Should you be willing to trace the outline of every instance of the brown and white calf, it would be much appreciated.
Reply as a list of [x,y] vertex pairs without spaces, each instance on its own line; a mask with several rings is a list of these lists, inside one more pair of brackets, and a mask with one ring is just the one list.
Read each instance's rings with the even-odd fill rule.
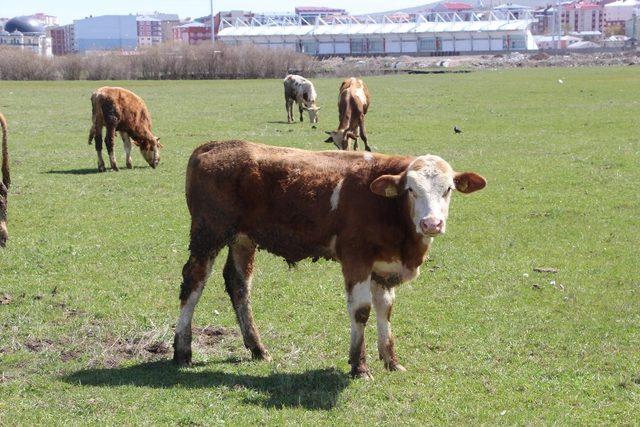
[[8,239],[8,230],[7,226],[8,214],[8,192],[10,185],[9,155],[8,150],[8,132],[6,119],[0,111],[0,124],[2,135],[2,162],[1,166],[2,180],[0,183],[0,247],[5,247]]
[[333,143],[338,148],[342,150],[349,150],[349,140],[354,140],[353,146],[356,151],[358,147],[358,135],[362,138],[366,151],[371,151],[368,142],[364,120],[370,104],[370,96],[367,85],[361,80],[353,77],[344,80],[340,88],[338,104],[339,114],[339,128],[335,131],[326,131],[330,136],[325,142]]
[[101,87],[92,93],[91,97],[92,109],[92,124],[89,135],[89,145],[95,137],[95,146],[98,157],[98,171],[102,172],[106,171],[102,153],[102,128],[107,127],[105,142],[110,162],[111,170],[119,171],[113,149],[116,130],[119,132],[124,143],[126,163],[127,168],[132,168],[131,153],[132,143],[138,146],[144,158],[152,168],[156,168],[160,160],[159,149],[163,147],[159,142],[159,138],[155,137],[151,130],[152,123],[150,114],[143,100],[131,91],[118,87]]
[[284,81],[284,86],[285,104],[289,123],[294,122],[293,113],[294,100],[298,105],[300,116],[300,122],[303,122],[303,110],[307,111],[309,115],[309,119],[311,123],[318,123],[318,110],[321,108],[316,105],[317,99],[317,95],[312,82],[299,75],[287,75]]
[[473,172],[457,173],[441,158],[431,155],[412,157],[337,151],[310,152],[296,149],[275,147],[243,141],[208,142],[196,149],[189,160],[186,176],[186,198],[191,217],[190,257],[182,269],[183,281],[180,294],[181,309],[174,340],[174,362],[190,365],[192,359],[191,340],[192,316],[218,253],[226,245],[229,249],[223,275],[246,346],[254,358],[270,360],[254,322],[250,300],[251,284],[256,248],[261,248],[281,257],[291,264],[307,258],[325,258],[340,261],[344,277],[351,328],[350,364],[353,377],[370,377],[365,358],[364,331],[372,304],[376,310],[379,354],[388,370],[404,370],[396,357],[390,323],[395,286],[416,277],[434,237],[445,232],[449,203],[453,190],[468,193],[484,188],[486,180]]

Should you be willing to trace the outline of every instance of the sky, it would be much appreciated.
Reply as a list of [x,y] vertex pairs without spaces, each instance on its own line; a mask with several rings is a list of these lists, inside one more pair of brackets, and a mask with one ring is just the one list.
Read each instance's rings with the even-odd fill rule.
[[[74,19],[80,19],[90,15],[123,14],[157,11],[167,13],[177,13],[181,19],[188,17],[194,18],[210,14],[210,0],[64,0],[50,0],[46,1],[26,0],[0,0],[0,17],[10,18],[21,15],[29,15],[39,12],[57,16],[62,24],[72,23]],[[296,6],[322,6],[346,8],[350,13],[357,14],[370,13],[415,6],[430,3],[435,0],[353,0],[346,5],[344,0],[244,0],[214,0],[214,12],[222,10],[248,10],[256,12],[292,12]]]

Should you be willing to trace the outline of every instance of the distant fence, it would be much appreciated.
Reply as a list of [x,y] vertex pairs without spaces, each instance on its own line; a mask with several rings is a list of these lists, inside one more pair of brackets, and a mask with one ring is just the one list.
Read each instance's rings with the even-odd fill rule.
[[33,53],[12,48],[0,49],[0,80],[79,80],[194,79],[210,79],[283,78],[289,70],[296,70],[304,74],[313,68],[314,59],[302,54],[287,50],[262,49],[251,46],[216,46],[206,45],[196,46],[174,45],[166,45],[145,49],[133,55],[124,55],[112,52],[100,54],[84,55],[71,55],[49,58],[38,56]]

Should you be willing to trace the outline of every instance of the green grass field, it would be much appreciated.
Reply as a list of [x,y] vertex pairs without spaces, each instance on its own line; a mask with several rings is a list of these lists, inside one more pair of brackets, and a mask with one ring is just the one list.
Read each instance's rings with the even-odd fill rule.
[[[274,362],[254,363],[243,346],[221,274],[222,253],[195,314],[194,368],[175,369],[170,360],[182,265],[187,259],[189,217],[184,200],[184,174],[189,153],[205,140],[237,138],[315,150],[331,148],[323,131],[336,128],[338,79],[316,79],[322,109],[317,130],[307,123],[287,125],[281,81],[117,82],[144,97],[165,148],[159,168],[152,171],[136,151],[133,170],[96,174],[96,151],[86,143],[90,121],[90,92],[104,82],[0,82],[0,108],[9,120],[13,181],[9,202],[10,242],[0,254],[0,293],[7,304],[0,305],[0,424],[369,424],[636,424],[640,422],[640,274],[638,259],[640,201],[636,186],[640,183],[638,122],[640,77],[637,67],[617,68],[545,69],[476,72],[464,75],[367,77],[373,101],[367,119],[370,140],[377,152],[441,155],[459,170],[473,170],[487,177],[488,188],[468,196],[454,195],[446,235],[437,239],[419,278],[398,288],[393,320],[399,356],[408,373],[387,373],[377,358],[374,320],[366,329],[372,383],[348,379],[349,324],[338,263],[304,261],[291,270],[284,261],[261,251],[258,256],[253,295],[255,318]],[[558,273],[535,273],[535,267],[554,267]],[[121,168],[125,162],[120,139],[116,149]],[[455,124],[465,131],[459,136],[452,132]]]

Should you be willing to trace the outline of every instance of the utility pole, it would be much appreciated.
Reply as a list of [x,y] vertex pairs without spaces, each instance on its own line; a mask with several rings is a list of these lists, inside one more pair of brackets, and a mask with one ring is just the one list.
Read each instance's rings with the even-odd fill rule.
[[210,0],[210,9],[211,29],[211,39],[212,45],[215,45],[215,32],[214,17],[213,0]]

